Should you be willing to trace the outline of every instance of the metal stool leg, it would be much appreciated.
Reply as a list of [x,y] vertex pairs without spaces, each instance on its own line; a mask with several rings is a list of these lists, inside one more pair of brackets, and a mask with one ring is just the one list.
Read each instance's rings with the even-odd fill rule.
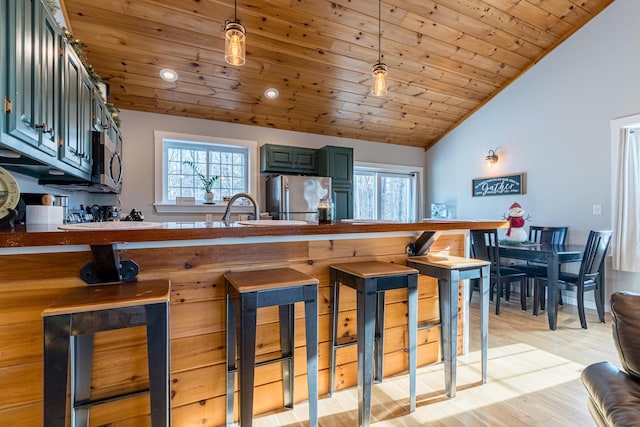
[[43,359],[45,376],[44,374],[44,427],[65,427],[66,398],[67,394],[67,384],[71,315],[60,315],[56,316],[43,317],[44,341]]
[[481,271],[480,288],[481,301],[480,306],[481,322],[480,326],[481,330],[481,346],[482,368],[482,384],[486,383],[488,354],[488,322],[490,278],[489,276],[490,272],[489,265],[482,267]]
[[75,407],[90,400],[90,395],[91,379],[93,360],[94,338],[94,333],[88,333],[71,336],[71,369],[72,373],[71,396],[71,401],[73,405],[71,411],[71,426],[76,427],[89,427],[89,406]]
[[236,357],[237,327],[237,296],[233,299],[229,293],[230,284],[227,284],[226,313],[227,320],[226,339],[226,360],[227,364],[226,383],[226,425],[229,426],[233,424],[234,418],[235,379],[237,370]]
[[305,307],[305,316],[307,359],[308,394],[310,427],[318,427],[318,328],[317,324],[318,312],[318,306],[317,285],[308,285],[303,288]]
[[457,308],[457,297],[458,293],[457,284],[458,271],[451,271],[447,279],[438,279],[441,313],[442,313],[441,322],[443,345],[445,380],[445,391],[448,397],[455,397],[455,384],[457,352],[457,310],[454,311],[454,303]]
[[169,326],[168,322],[169,312],[169,304],[167,303],[145,305],[146,314],[147,344],[149,379],[151,414],[152,427],[165,427],[171,425],[170,412],[170,401],[169,374],[170,370],[169,349]]
[[279,306],[280,330],[280,338],[282,357],[287,358],[282,361],[284,404],[285,408],[293,409],[294,405],[294,360],[293,356],[294,324],[294,316],[295,312],[293,304],[284,304]]
[[376,309],[375,332],[374,364],[375,368],[374,373],[374,381],[378,382],[382,382],[383,378],[384,354],[384,331],[385,309],[385,304],[386,300],[384,291],[379,291],[376,296]]
[[440,349],[439,353],[441,362],[445,360],[444,349],[444,345],[445,341],[444,336],[444,331],[442,321],[444,313],[443,312],[443,297],[442,295],[443,289],[441,288],[440,279],[438,279],[438,299],[439,305],[440,327]]
[[358,374],[359,426],[366,427],[370,425],[373,366],[373,356],[375,333],[376,284],[375,280],[364,279],[364,284],[358,287],[357,298],[358,360]]
[[240,425],[244,427],[252,426],[253,413],[254,377],[256,338],[257,304],[257,292],[249,292],[240,294],[240,328],[243,334],[240,343],[240,364],[241,368],[239,371],[240,395]]
[[[446,290],[448,301],[447,305],[448,309],[447,317],[449,321],[449,334],[450,345],[448,346],[449,352],[449,357],[448,361],[450,365],[449,383],[447,387],[447,395],[450,397],[455,397],[456,393],[457,359],[457,346],[458,314],[458,294],[459,272],[458,270],[451,270],[450,273],[448,286]],[[445,356],[445,367],[448,359]]]
[[417,314],[418,310],[418,299],[417,278],[417,274],[408,276],[408,287],[407,291],[408,295],[408,336],[409,358],[410,390],[410,412],[414,412],[416,408],[416,379],[417,357],[417,326],[418,318]]
[[340,283],[335,280],[335,271],[330,271],[330,282],[333,283],[333,297],[332,304],[331,327],[330,350],[330,374],[329,395],[332,396],[335,389],[336,354],[337,337],[339,306]]

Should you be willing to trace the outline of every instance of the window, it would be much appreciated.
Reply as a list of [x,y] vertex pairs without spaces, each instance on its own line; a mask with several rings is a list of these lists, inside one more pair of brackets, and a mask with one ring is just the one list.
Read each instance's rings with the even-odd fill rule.
[[[212,185],[213,201],[220,206],[224,197],[229,197],[238,192],[250,192],[257,186],[257,176],[253,159],[257,158],[257,142],[231,139],[169,133],[157,131],[155,135],[156,145],[156,177],[155,206],[166,210],[169,205],[176,206],[176,197],[194,197],[198,206],[206,200],[206,194],[199,176],[198,172],[207,178],[214,176],[219,177]],[[197,172],[191,166],[184,162],[192,162]]]
[[418,215],[418,172],[397,170],[392,166],[379,167],[365,166],[355,166],[354,171],[354,218],[363,219],[405,221],[415,221]]
[[207,178],[214,176],[219,177],[212,186],[213,200],[220,203],[224,197],[229,197],[238,192],[246,192],[248,187],[248,176],[247,161],[248,149],[244,147],[236,147],[214,144],[197,144],[169,139],[164,141],[165,159],[164,168],[167,172],[166,198],[167,202],[175,202],[176,197],[195,197],[197,201],[205,201],[205,193],[201,181],[192,167],[184,162],[194,162],[195,168]]

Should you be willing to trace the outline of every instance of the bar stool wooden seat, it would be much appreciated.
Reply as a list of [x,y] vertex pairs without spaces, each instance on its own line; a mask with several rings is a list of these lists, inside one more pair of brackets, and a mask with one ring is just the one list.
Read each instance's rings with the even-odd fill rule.
[[[480,279],[481,307],[481,321],[482,383],[486,383],[488,336],[488,319],[490,262],[482,260],[452,256],[440,256],[429,255],[418,257],[410,257],[407,262],[408,266],[417,269],[421,274],[436,278],[438,282],[442,352],[444,360],[445,382],[445,392],[450,397],[455,397],[456,389],[457,345],[458,325],[458,281],[469,279]],[[418,328],[419,330],[433,325],[433,324]]]
[[[74,288],[55,301],[42,312],[44,339],[44,426],[66,426],[65,414],[67,407],[67,382],[69,357],[71,361],[71,427],[89,426],[89,409],[93,406],[149,392],[151,408],[151,426],[156,427],[171,426],[170,413],[169,360],[169,314],[170,282],[166,280],[150,280],[130,283],[112,283]],[[94,337],[96,332],[146,325],[149,375],[149,389],[92,401],[90,395]]]
[[337,332],[340,283],[357,290],[357,336],[358,358],[358,395],[359,425],[368,427],[370,423],[372,384],[375,364],[375,381],[382,381],[383,373],[383,346],[385,291],[406,288],[408,293],[408,334],[410,389],[410,413],[416,410],[416,380],[417,314],[418,306],[417,277],[418,271],[412,268],[387,262],[371,261],[330,265],[330,281],[333,285],[332,324],[331,349],[330,394],[335,390],[336,349],[356,343],[352,342],[339,342]]
[[[235,375],[239,371],[239,380],[240,426],[251,427],[253,418],[254,376],[254,367],[272,363],[281,362],[283,367],[284,403],[286,408],[294,408],[294,303],[304,301],[306,336],[308,393],[310,427],[318,427],[318,363],[317,359],[318,345],[318,279],[291,268],[279,268],[269,270],[258,270],[226,273],[224,277],[227,293],[227,330],[226,423],[231,426],[234,415],[234,397]],[[257,308],[279,306],[281,357],[256,364],[256,332]],[[241,338],[239,342],[239,367],[236,367],[236,349],[237,333]],[[236,327],[239,315],[239,328]]]

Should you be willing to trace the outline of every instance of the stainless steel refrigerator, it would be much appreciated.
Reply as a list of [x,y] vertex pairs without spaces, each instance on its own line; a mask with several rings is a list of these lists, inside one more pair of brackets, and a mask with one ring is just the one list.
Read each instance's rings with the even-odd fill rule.
[[302,220],[310,222],[317,222],[318,218],[317,208],[320,200],[332,197],[331,181],[330,177],[279,175],[268,178],[266,184],[266,210],[274,219],[287,220]]

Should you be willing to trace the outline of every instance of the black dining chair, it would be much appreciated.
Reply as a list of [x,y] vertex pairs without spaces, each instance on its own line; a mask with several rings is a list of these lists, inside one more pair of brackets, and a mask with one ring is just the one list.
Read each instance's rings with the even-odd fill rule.
[[[584,293],[588,291],[594,291],[599,320],[604,324],[604,307],[600,292],[600,286],[604,286],[599,275],[612,235],[612,231],[590,231],[586,245],[578,274],[565,272],[560,272],[558,283],[558,295],[563,290],[575,290],[578,303],[578,312],[582,328],[587,330],[587,326],[584,308]],[[534,280],[533,311],[534,315],[538,315],[538,305],[544,308],[545,296],[545,292],[548,282],[546,276],[537,276]]]
[[[490,270],[490,298],[493,298],[493,291],[495,285],[496,293],[496,315],[500,314],[500,300],[502,296],[509,289],[502,286],[505,284],[511,284],[512,282],[519,281],[521,286],[521,294],[524,290],[526,274],[518,271],[510,267],[502,266],[500,263],[498,234],[496,229],[484,229],[482,230],[471,230],[471,242],[472,256],[477,259],[488,261],[491,263]],[[471,286],[471,298],[474,286]]]
[[[529,236],[528,240],[533,243],[548,244],[565,244],[568,227],[564,226],[555,227],[543,226],[529,226]],[[530,296],[529,283],[539,276],[545,276],[547,271],[547,263],[529,261],[525,264],[514,264],[509,266],[527,275],[526,297]],[[525,297],[523,310],[526,310],[526,299]],[[559,300],[561,305],[562,300]]]

